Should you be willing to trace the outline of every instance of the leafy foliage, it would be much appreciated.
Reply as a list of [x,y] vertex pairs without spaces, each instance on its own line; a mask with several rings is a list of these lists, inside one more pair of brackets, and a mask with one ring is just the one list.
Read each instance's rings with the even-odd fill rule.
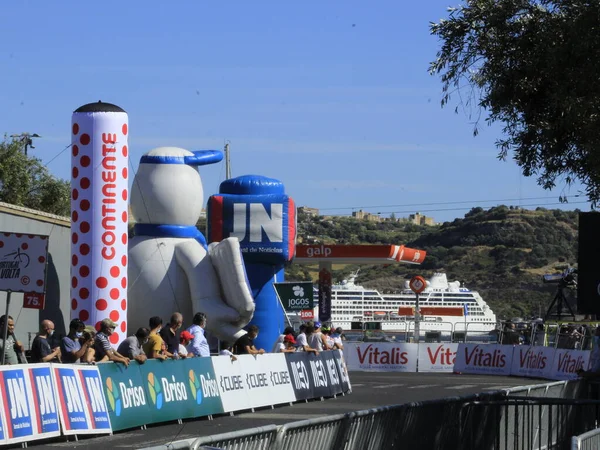
[[0,144],[0,201],[63,216],[70,216],[70,187],[69,182],[55,178],[42,163],[39,159],[25,155],[20,141],[14,140],[9,140],[5,139]]
[[600,143],[600,32],[600,2],[585,0],[468,0],[464,6],[449,9],[449,16],[430,26],[430,32],[441,40],[441,47],[429,70],[433,74],[440,74],[443,87],[442,105],[446,105],[455,93],[459,96],[459,105],[476,114],[474,133],[477,134],[480,116],[486,112],[488,122],[502,122],[504,137],[497,141],[500,159],[506,159],[510,152],[526,176],[536,176],[539,184],[549,190],[562,178],[568,185],[578,178],[585,186],[588,198],[595,206],[600,199],[600,154],[597,150]]

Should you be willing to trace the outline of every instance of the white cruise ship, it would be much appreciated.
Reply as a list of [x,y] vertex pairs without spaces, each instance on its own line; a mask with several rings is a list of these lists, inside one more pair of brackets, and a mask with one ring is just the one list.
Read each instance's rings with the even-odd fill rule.
[[[447,334],[456,331],[482,333],[494,330],[497,324],[495,314],[477,292],[461,287],[458,281],[448,282],[445,273],[436,273],[427,283],[426,289],[419,295],[420,331],[440,331]],[[332,285],[332,324],[350,331],[352,323],[361,323],[380,322],[382,331],[402,331],[413,332],[414,326],[416,295],[408,288],[408,281],[405,282],[405,289],[396,294],[380,294],[377,290],[366,288],[355,283],[358,271],[340,284]],[[318,308],[315,308],[315,317],[318,317]]]

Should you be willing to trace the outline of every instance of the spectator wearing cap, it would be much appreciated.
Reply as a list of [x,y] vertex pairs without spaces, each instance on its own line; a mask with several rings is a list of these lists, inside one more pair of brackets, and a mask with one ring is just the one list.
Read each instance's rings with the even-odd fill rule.
[[294,335],[294,331],[293,327],[289,326],[284,329],[283,333],[279,335],[272,348],[271,353],[278,353],[279,351],[280,346],[284,341],[285,336],[289,335],[290,334]]
[[101,362],[105,360],[105,357],[108,357],[108,360],[128,366],[131,360],[117,352],[111,345],[109,339],[117,325],[115,322],[108,318],[105,319],[100,322],[100,330],[96,335],[94,345],[96,362]]
[[61,358],[63,363],[79,363],[87,351],[89,347],[93,345],[93,342],[85,341],[81,344],[80,339],[83,335],[85,329],[85,325],[83,321],[77,318],[75,318],[70,322],[68,336],[63,337],[60,344]]
[[130,336],[121,342],[117,350],[119,354],[123,355],[131,360],[135,360],[142,365],[146,361],[147,357],[143,349],[143,345],[147,342],[150,332],[148,328],[142,327],[136,331],[135,335]]
[[178,352],[180,358],[184,358],[193,357],[194,355],[188,352],[187,347],[193,339],[195,337],[189,332],[185,330],[180,333],[179,340],[180,341],[177,352]]
[[325,337],[321,331],[321,322],[314,322],[314,330],[308,337],[308,344],[313,348],[320,352],[324,350],[328,350],[329,348]]
[[160,334],[163,322],[162,318],[158,316],[154,316],[149,319],[150,334],[147,342],[144,344],[143,349],[147,357],[151,359],[156,359],[163,360],[167,359],[169,354],[162,338]]
[[180,342],[178,335],[178,331],[181,327],[183,323],[183,316],[179,312],[175,312],[171,317],[169,323],[166,327],[162,327],[160,334],[161,337],[165,343],[167,351],[172,356],[176,359],[180,356],[178,350]]
[[295,345],[297,344],[296,340],[293,335],[294,334],[287,334],[284,338],[282,343],[279,346],[277,353],[291,353],[296,351]]

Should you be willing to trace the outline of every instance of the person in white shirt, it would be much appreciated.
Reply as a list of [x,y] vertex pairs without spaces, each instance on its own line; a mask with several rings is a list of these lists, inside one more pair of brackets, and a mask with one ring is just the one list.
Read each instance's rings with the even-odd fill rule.
[[335,330],[331,335],[334,344],[333,348],[335,349],[336,348],[340,350],[343,350],[343,343],[342,339],[343,329],[339,327],[335,329]]
[[224,356],[229,356],[232,362],[237,360],[237,357],[233,354],[232,349],[234,348],[230,345],[229,345],[221,350],[220,349],[219,355]]
[[294,335],[294,331],[293,327],[289,326],[287,327],[286,327],[282,334],[279,335],[272,348],[271,353],[277,353],[279,349],[281,344],[283,344],[285,336],[289,335],[290,334]]
[[308,345],[307,337],[306,333],[308,332],[310,334],[313,330],[313,326],[308,326],[303,324],[299,328],[300,333],[298,335],[296,339],[298,351],[303,351],[315,353],[318,356],[318,351]]
[[178,353],[181,358],[189,357],[193,357],[194,355],[188,352],[187,347],[193,339],[195,337],[189,332],[185,330],[180,333],[180,342],[178,348]]
[[194,315],[193,321],[193,325],[189,327],[186,331],[193,335],[193,341],[187,346],[188,353],[191,353],[196,356],[206,357],[210,357],[210,351],[208,343],[204,333],[204,329],[206,325],[207,318],[205,314],[201,312],[199,312]]

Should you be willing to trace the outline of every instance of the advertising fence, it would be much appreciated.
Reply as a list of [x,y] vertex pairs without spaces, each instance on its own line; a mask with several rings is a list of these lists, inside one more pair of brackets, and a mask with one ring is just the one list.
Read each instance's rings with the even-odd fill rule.
[[228,356],[161,361],[149,360],[142,364],[131,362],[128,368],[121,364],[105,363],[95,365],[45,364],[17,365],[0,367],[0,394],[3,406],[0,410],[0,445],[25,442],[65,435],[104,434],[155,423],[212,415],[341,394],[350,391],[349,377],[340,351],[322,352],[317,356],[308,353],[251,355],[240,355],[235,362]]
[[376,342],[372,343],[347,343],[344,347],[349,371],[437,372],[454,372],[489,375],[510,375],[557,380],[565,380],[576,379],[578,370],[588,370],[590,358],[590,351],[575,350],[536,346],[462,343],[458,344],[442,343],[399,343]]

